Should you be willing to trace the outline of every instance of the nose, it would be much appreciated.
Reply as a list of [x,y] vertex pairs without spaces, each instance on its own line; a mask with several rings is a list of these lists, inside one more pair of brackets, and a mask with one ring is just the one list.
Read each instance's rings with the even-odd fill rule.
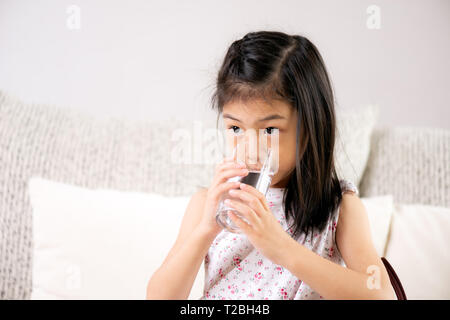
[[246,150],[246,162],[250,165],[256,165],[258,160],[258,136],[255,130],[248,130],[248,132],[246,132],[246,138],[245,142]]
[[267,136],[262,133],[258,134],[257,130],[251,129],[246,130],[245,134],[239,137],[238,137],[236,146],[237,146],[236,156],[239,161],[245,162],[248,168],[258,170],[260,169],[265,159],[265,155],[267,154],[268,142]]

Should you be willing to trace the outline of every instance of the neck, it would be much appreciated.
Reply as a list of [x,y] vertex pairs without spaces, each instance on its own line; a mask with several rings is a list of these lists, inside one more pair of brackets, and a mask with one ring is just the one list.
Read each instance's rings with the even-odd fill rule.
[[279,181],[270,186],[272,188],[286,188],[287,185],[290,177],[290,175],[287,175],[287,176],[283,178]]

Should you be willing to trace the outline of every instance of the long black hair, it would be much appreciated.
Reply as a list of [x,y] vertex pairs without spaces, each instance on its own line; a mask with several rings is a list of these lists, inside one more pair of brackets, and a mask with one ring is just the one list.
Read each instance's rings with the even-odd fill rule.
[[242,39],[234,41],[227,51],[217,76],[216,87],[211,100],[213,109],[218,111],[218,120],[224,105],[237,99],[243,101],[254,98],[261,99],[281,99],[287,102],[298,111],[296,146],[296,164],[284,191],[283,198],[286,220],[291,216],[294,222],[289,228],[294,227],[293,238],[297,237],[301,232],[307,234],[315,229],[322,233],[330,216],[337,208],[342,198],[340,183],[335,169],[334,154],[336,123],[333,91],[325,65],[317,48],[305,37],[298,35],[290,35],[275,31],[248,32]]

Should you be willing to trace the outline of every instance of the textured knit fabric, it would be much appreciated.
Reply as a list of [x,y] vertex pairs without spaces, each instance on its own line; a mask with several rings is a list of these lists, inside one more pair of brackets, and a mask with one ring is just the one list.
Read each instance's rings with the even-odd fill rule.
[[[324,299],[306,283],[292,275],[289,271],[282,266],[275,264],[261,254],[251,243],[245,234],[237,234],[229,232],[224,229],[215,238],[205,258],[205,286],[203,295],[199,300],[218,300],[238,299],[273,300],[286,299],[290,300],[319,299]],[[335,234],[339,216],[340,203],[335,212],[331,214],[326,227],[321,233],[315,232],[312,239],[304,234],[299,235],[296,241],[317,254],[341,266],[346,267],[345,263],[336,245]],[[285,188],[269,188],[266,198],[272,212],[284,229],[292,236],[292,228],[288,229],[292,222],[292,217],[286,222],[282,199]],[[352,191],[359,195],[358,188],[350,181],[341,178],[340,182],[343,192]]]
[[[5,95],[0,91],[0,299],[29,299],[31,295],[32,281],[32,261],[33,245],[32,210],[28,192],[28,182],[31,176],[35,176],[88,188],[104,188],[117,190],[156,193],[169,196],[187,196],[196,192],[199,186],[209,185],[214,172],[214,164],[207,164],[199,162],[179,163],[172,160],[173,150],[180,144],[179,140],[171,138],[176,129],[192,130],[192,123],[183,121],[157,122],[150,119],[143,121],[133,121],[128,119],[106,118],[102,119],[70,109],[65,109],[47,105],[27,104],[11,96]],[[203,151],[210,141],[198,147]]]
[[371,139],[371,149],[367,166],[359,187],[361,196],[366,197],[388,194],[392,195],[397,203],[408,204],[424,204],[438,206],[450,207],[450,130],[442,128],[396,127],[392,128],[386,127],[379,127],[374,130]]

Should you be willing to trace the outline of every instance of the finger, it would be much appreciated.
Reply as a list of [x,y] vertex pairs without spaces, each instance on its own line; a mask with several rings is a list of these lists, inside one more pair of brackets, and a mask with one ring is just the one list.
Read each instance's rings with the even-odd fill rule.
[[[239,171],[245,169],[245,167],[240,167],[236,164],[228,164],[228,165],[222,168],[217,168],[218,170],[214,175],[213,182],[212,180],[211,187],[215,187],[217,185],[226,181],[230,178],[241,175],[245,171]],[[229,170],[233,170],[234,171],[229,171]],[[246,175],[242,175],[243,176],[247,175],[245,174]]]
[[251,226],[244,221],[240,218],[233,212],[232,211],[228,211],[228,215],[231,219],[236,225],[240,230],[247,234],[251,231]]
[[219,173],[229,169],[238,168],[246,168],[246,166],[242,164],[235,162],[226,162],[228,163],[223,163],[217,164],[214,171],[216,176],[218,173],[219,175]]
[[232,161],[234,161],[234,157],[233,156],[230,156],[223,158],[222,163],[226,163]]
[[232,161],[234,162],[229,162],[217,164],[215,168],[215,172],[221,172],[221,171],[233,168],[242,168],[246,167],[244,164],[236,162]]
[[247,176],[249,171],[247,170],[249,169],[241,169],[233,168],[235,169],[231,169],[225,170],[219,173],[216,177],[216,183],[219,184],[227,181],[228,179],[240,176],[241,177]]
[[265,209],[263,203],[262,204],[259,198],[258,198],[254,195],[250,193],[240,189],[232,189],[228,191],[231,196],[232,196],[242,200],[246,203],[255,211],[259,218],[260,216],[261,218],[261,212]]
[[219,200],[220,196],[225,192],[227,192],[231,189],[240,187],[239,186],[240,182],[227,182],[220,184],[213,189],[212,190],[212,198],[215,200]]
[[255,226],[259,225],[259,218],[252,208],[241,202],[229,199],[228,198],[225,202],[227,205],[235,209],[241,214],[249,221],[251,225]]
[[240,189],[249,193],[253,195],[257,198],[258,198],[260,202],[267,211],[270,211],[270,209],[267,203],[265,195],[252,186],[244,183],[241,183],[240,185]]

